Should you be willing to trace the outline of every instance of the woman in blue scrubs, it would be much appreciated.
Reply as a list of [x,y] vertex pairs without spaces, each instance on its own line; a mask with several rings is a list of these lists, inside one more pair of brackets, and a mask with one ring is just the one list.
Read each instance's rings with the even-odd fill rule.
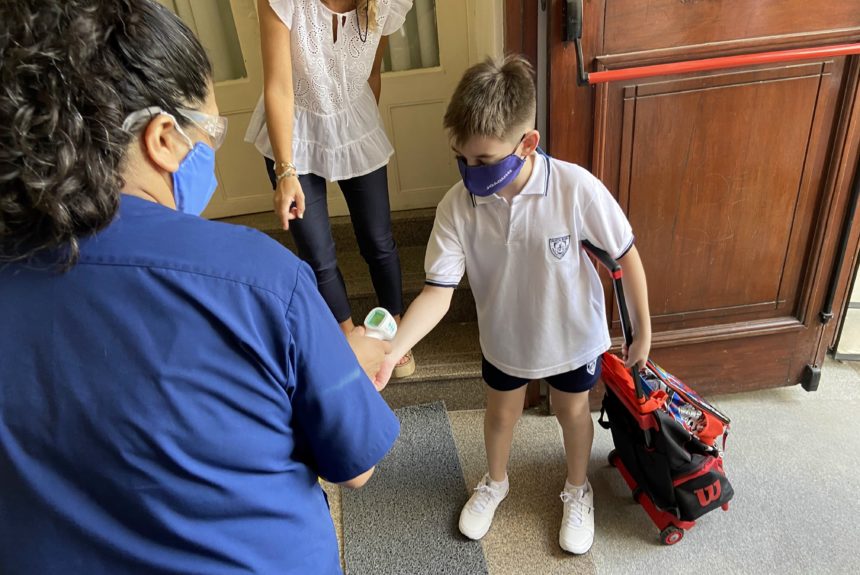
[[210,64],[196,37],[173,15],[151,0],[17,0],[0,3],[0,284],[0,571],[6,575],[68,573],[340,573],[335,533],[318,477],[353,487],[362,485],[398,436],[398,421],[367,378],[382,358],[381,344],[357,334],[346,340],[317,290],[311,270],[278,244],[255,231],[198,218],[215,188],[214,155],[227,130],[213,97]]

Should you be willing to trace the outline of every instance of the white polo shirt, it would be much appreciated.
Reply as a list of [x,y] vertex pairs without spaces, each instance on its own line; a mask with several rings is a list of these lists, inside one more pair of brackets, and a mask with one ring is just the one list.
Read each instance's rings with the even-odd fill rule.
[[477,197],[468,193],[461,181],[451,188],[439,204],[425,259],[426,284],[455,288],[466,272],[476,303],[482,353],[490,363],[508,375],[532,379],[542,378],[578,369],[611,347],[602,288],[596,270],[579,244],[586,239],[619,259],[633,244],[632,229],[618,204],[599,180],[582,167],[536,153],[533,170],[522,192],[509,203],[499,196]]

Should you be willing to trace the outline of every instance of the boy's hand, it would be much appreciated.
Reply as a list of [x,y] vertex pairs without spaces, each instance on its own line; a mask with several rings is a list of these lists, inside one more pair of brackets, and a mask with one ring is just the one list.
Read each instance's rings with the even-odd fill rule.
[[628,350],[626,343],[622,348],[623,356],[626,368],[631,369],[635,366],[638,371],[644,369],[650,349],[650,341],[645,341],[635,337],[633,342]]
[[385,354],[390,351],[391,346],[390,343],[366,336],[364,326],[358,326],[347,336],[347,340],[361,366],[371,381],[374,381],[384,361],[387,357]]
[[376,378],[371,378],[378,391],[382,391],[386,386],[390,379],[396,365],[399,360],[391,354],[387,354],[384,359],[375,377]]

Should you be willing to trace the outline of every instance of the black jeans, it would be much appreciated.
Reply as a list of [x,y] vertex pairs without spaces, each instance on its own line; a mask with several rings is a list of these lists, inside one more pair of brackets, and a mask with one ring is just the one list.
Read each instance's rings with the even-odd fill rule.
[[[387,181],[387,167],[384,166],[368,174],[337,182],[346,200],[359,250],[368,266],[379,304],[394,315],[403,313],[400,259],[392,233]],[[338,267],[327,207],[325,179],[314,174],[298,176],[305,198],[304,218],[290,221],[289,229],[298,249],[298,256],[309,264],[314,271],[320,292],[338,322],[342,322],[352,317],[343,277]],[[266,157],[266,167],[274,189],[275,185],[274,162]]]

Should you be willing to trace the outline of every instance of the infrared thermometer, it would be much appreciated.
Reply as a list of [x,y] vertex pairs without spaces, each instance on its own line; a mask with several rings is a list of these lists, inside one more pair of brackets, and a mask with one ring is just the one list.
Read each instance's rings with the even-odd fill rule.
[[391,341],[395,336],[397,329],[397,325],[392,315],[385,309],[380,307],[376,307],[369,312],[364,321],[364,325],[366,329],[366,335],[384,341]]

